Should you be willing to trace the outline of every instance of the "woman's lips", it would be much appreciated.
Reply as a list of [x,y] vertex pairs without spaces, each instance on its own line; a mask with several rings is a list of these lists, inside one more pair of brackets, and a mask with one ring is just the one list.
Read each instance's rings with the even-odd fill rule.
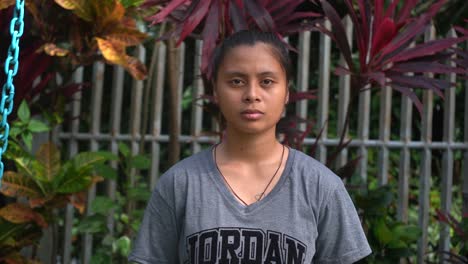
[[241,112],[242,117],[248,120],[257,120],[261,118],[264,114],[264,113],[258,110],[246,110]]

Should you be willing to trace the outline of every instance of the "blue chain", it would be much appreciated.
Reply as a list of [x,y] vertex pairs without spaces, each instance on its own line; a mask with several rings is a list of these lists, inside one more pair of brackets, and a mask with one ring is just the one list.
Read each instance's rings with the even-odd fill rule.
[[19,54],[19,42],[20,38],[23,34],[24,28],[24,8],[25,0],[17,0],[15,5],[13,17],[10,24],[10,33],[12,37],[11,44],[8,50],[8,55],[4,65],[4,71],[7,76],[6,83],[3,85],[0,104],[0,112],[1,116],[0,127],[0,187],[4,169],[4,165],[1,159],[8,146],[8,140],[10,127],[7,121],[7,117],[11,113],[13,109],[15,88],[13,82],[13,77],[17,74],[19,62],[18,60]]

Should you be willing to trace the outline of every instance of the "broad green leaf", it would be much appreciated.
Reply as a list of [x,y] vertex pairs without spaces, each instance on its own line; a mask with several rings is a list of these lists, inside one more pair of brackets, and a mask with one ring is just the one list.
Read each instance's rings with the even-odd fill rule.
[[130,150],[129,148],[125,143],[119,142],[118,145],[119,152],[125,157],[127,158],[130,157]]
[[30,110],[26,102],[26,101],[23,100],[20,105],[18,109],[18,110],[17,114],[19,119],[24,123],[28,123],[30,119]]
[[71,175],[66,175],[56,190],[57,193],[68,194],[70,194],[80,192],[86,190],[92,183],[92,178],[93,177],[88,174],[75,173],[77,174]]
[[76,155],[72,158],[72,163],[75,168],[79,171],[86,170],[90,170],[92,166],[93,166],[98,163],[102,162],[106,160],[105,155],[102,155],[98,152],[83,152]]
[[61,165],[60,155],[60,151],[58,149],[56,145],[51,142],[49,142],[40,146],[40,147],[36,154],[36,157],[40,164],[44,167],[44,171],[45,177],[49,182],[59,173]]
[[141,169],[147,169],[149,168],[151,164],[151,160],[147,157],[142,155],[138,155],[131,158],[129,166],[132,168]]
[[81,221],[77,227],[77,231],[81,233],[90,233],[107,232],[108,230],[106,226],[107,217],[102,215],[92,215],[85,218]]
[[127,257],[130,252],[131,246],[131,240],[126,236],[122,236],[112,244],[113,252],[116,252],[120,254],[121,256],[126,257]]
[[373,230],[374,234],[381,244],[385,245],[389,243],[392,239],[392,234],[386,224],[383,219],[378,219],[380,220],[376,221],[375,225]]
[[91,264],[103,264],[112,263],[112,258],[110,254],[111,253],[99,252],[95,254],[91,257]]
[[128,192],[127,196],[129,200],[138,201],[148,201],[151,195],[151,193],[148,189],[144,188],[132,188],[128,190]]
[[32,148],[32,134],[30,132],[26,131],[21,134],[22,139],[28,150],[31,150]]
[[417,241],[422,233],[419,227],[414,225],[400,225],[396,227],[393,230],[394,235],[397,236],[404,241],[408,243]]
[[0,189],[1,193],[9,197],[19,197],[34,198],[41,197],[41,191],[37,185],[33,180],[33,179],[27,176],[11,171],[4,172],[2,185]]
[[122,3],[125,8],[131,7],[134,6],[139,6],[146,0],[121,0],[120,2]]
[[15,157],[14,160],[15,163],[19,172],[31,177],[34,177],[36,173],[35,172],[33,168],[34,159],[33,161],[31,158],[25,157]]
[[115,160],[115,161],[119,160],[119,159],[118,155],[115,154],[111,152],[107,151],[98,151],[93,153],[95,153],[95,154],[100,156],[104,158],[106,160]]
[[96,175],[100,176],[107,179],[116,180],[117,178],[117,173],[115,169],[107,165],[103,164],[99,164],[95,165],[95,171]]
[[30,121],[28,125],[28,129],[29,131],[38,133],[39,132],[45,132],[50,130],[49,126],[41,121],[34,119],[30,120]]
[[111,199],[107,197],[97,196],[92,202],[91,207],[91,211],[97,214],[106,215],[107,215],[109,211],[115,208],[116,206],[115,202]]

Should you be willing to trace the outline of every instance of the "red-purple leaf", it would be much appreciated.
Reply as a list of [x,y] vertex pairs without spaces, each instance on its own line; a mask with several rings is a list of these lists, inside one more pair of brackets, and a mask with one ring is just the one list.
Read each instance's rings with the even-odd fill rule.
[[185,21],[183,27],[180,37],[176,45],[178,45],[195,29],[205,16],[207,13],[209,9],[212,0],[202,0],[204,1],[199,1],[190,14]]
[[229,8],[230,16],[231,17],[234,29],[235,32],[248,29],[245,16],[242,10],[238,5],[236,1],[232,0],[231,1]]
[[396,27],[393,20],[390,18],[386,18],[381,22],[383,23],[378,24],[378,27],[374,36],[372,40],[371,53],[371,57],[372,57],[391,41],[397,32],[396,31]]
[[350,75],[353,73],[350,70],[341,66],[337,66],[334,71],[336,75]]
[[217,40],[219,35],[219,21],[218,23],[220,9],[220,5],[219,1],[215,0],[208,13],[202,35],[204,40],[204,43],[202,53],[202,62],[201,69],[202,73],[206,73],[208,79],[211,79],[213,74],[209,61],[211,59],[213,51],[216,45]]
[[417,88],[429,89],[435,92],[439,96],[443,98],[444,94],[440,91],[443,89],[448,89],[452,84],[448,81],[435,79],[423,76],[407,76],[399,74],[400,75],[393,75],[387,74],[387,77],[391,79],[392,83],[395,83],[402,86],[407,86]]
[[411,11],[416,5],[418,1],[419,0],[406,0],[403,3],[403,5],[402,9],[397,13],[399,14],[396,20],[397,25],[398,24],[405,23],[410,16],[411,15]]
[[393,18],[394,16],[395,9],[397,6],[399,2],[399,0],[393,0],[390,5],[387,9],[384,15],[384,17],[389,17]]
[[248,0],[244,2],[246,9],[252,18],[253,18],[257,25],[262,31],[269,32],[275,31],[275,24],[271,16],[267,10],[262,6],[260,5],[255,1]]
[[161,10],[155,15],[148,18],[148,20],[152,20],[151,26],[159,23],[163,21],[167,16],[181,5],[188,1],[189,0],[171,0],[168,5]]
[[448,38],[446,39],[434,40],[423,43],[416,46],[403,51],[388,60],[390,62],[394,62],[405,61],[422,56],[431,55],[449,48],[458,43],[465,40],[465,38]]
[[351,52],[347,37],[345,28],[341,21],[341,19],[335,9],[326,1],[322,0],[321,2],[323,10],[330,21],[334,30],[333,35],[339,48],[343,54],[343,57],[347,63],[349,68],[353,71],[354,66],[352,61]]
[[374,36],[377,34],[378,30],[381,26],[381,22],[382,23],[384,19],[383,12],[383,4],[384,6],[383,0],[374,0],[374,16],[372,30]]
[[422,103],[415,93],[409,88],[404,86],[401,86],[395,83],[392,83],[390,84],[393,89],[403,94],[403,95],[408,97],[413,103],[417,109],[421,116],[422,114]]
[[317,98],[316,93],[318,91],[314,90],[309,90],[311,91],[299,92],[289,93],[289,103],[298,102],[296,101],[305,100],[315,99]]
[[438,73],[442,74],[451,73],[464,74],[468,73],[468,70],[466,69],[457,68],[447,65],[436,62],[429,63],[425,62],[406,62],[400,63],[394,65],[391,69],[394,71],[404,73],[414,72],[417,73]]

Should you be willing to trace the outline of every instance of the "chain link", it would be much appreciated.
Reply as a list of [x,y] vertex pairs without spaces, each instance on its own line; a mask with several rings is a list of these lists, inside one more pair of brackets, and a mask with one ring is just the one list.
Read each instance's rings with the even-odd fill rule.
[[17,0],[14,8],[13,15],[10,25],[10,33],[12,37],[10,46],[8,50],[8,55],[4,67],[4,71],[7,77],[6,82],[3,86],[0,102],[0,111],[1,115],[0,128],[0,187],[1,185],[1,181],[3,177],[4,165],[1,159],[8,146],[8,139],[10,127],[7,121],[7,117],[11,113],[13,109],[15,88],[12,80],[18,71],[19,61],[18,62],[19,54],[19,44],[20,38],[23,34],[24,30],[24,10],[25,0]]

